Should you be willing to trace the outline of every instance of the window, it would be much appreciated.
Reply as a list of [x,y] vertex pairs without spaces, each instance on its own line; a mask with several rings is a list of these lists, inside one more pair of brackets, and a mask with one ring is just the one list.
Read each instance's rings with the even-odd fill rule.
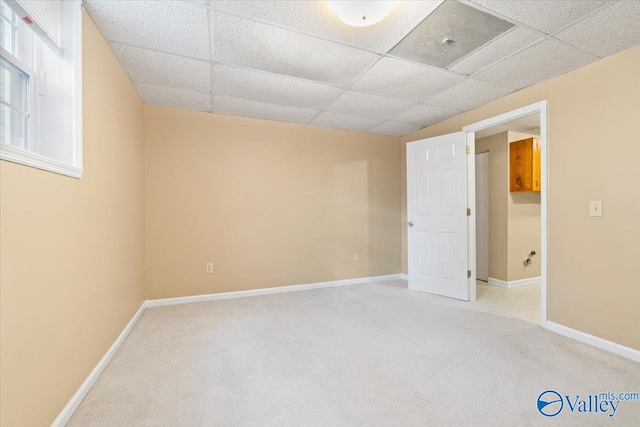
[[81,2],[74,0],[0,0],[0,158],[10,161],[78,178],[82,175],[82,105],[81,82]]
[[2,57],[1,62],[2,73],[1,86],[2,92],[1,101],[2,115],[0,118],[0,128],[2,131],[2,141],[21,148],[28,148],[28,119],[29,115],[27,98],[28,90],[29,75]]

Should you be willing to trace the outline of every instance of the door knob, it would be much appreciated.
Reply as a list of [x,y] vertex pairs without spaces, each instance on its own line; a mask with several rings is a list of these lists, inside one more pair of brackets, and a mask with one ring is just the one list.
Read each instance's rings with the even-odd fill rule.
[[409,227],[413,227],[414,224],[413,221],[409,221],[408,224]]

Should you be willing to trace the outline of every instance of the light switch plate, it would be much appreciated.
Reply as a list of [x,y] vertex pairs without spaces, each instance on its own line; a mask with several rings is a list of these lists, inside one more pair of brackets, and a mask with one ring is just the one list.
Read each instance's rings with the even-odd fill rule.
[[590,201],[590,216],[593,217],[602,217],[603,215],[603,202],[601,201]]

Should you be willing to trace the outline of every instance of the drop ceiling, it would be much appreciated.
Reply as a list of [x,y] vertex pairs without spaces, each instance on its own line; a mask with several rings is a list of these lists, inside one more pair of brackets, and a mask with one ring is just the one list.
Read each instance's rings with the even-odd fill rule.
[[390,51],[391,55],[434,66],[440,68],[445,68],[511,28],[513,24],[481,10],[464,4],[458,1],[446,1],[417,26],[399,43]]
[[512,120],[508,122],[496,125],[491,127],[476,131],[475,135],[476,139],[483,138],[507,131],[519,132],[534,135],[540,135],[540,113],[532,114],[531,115]]
[[[368,27],[350,27],[340,21],[325,1],[193,1],[85,0],[86,8],[141,96],[146,103],[215,113],[392,135],[404,135],[484,104],[512,92],[583,66],[604,57],[640,44],[640,0],[609,1],[586,0],[544,1],[490,0],[454,1],[397,1],[387,19]],[[465,18],[478,25],[477,12],[490,15],[492,32],[488,38],[446,61],[429,62],[412,51],[418,44],[409,42],[434,19],[449,9],[476,9]]]

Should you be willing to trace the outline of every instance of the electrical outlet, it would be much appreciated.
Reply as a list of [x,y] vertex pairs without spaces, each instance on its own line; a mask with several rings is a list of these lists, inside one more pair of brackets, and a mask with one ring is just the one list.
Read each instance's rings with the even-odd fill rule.
[[205,272],[207,274],[212,274],[213,272],[213,263],[206,263]]
[[603,202],[601,201],[590,201],[590,216],[593,217],[602,217],[603,215]]
[[358,253],[354,253],[353,256],[353,261],[356,262],[358,261]]

